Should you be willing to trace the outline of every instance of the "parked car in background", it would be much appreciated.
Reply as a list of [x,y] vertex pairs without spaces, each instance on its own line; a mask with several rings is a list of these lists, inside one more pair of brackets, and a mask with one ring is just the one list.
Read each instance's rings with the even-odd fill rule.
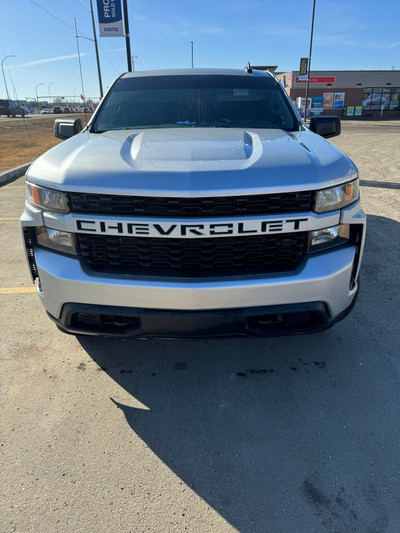
[[72,109],[69,107],[65,107],[63,108],[64,112],[65,113],[72,113]]
[[16,103],[15,101],[6,99],[7,100],[0,100],[0,116],[3,115],[7,115],[8,117],[13,116],[11,117],[16,117],[16,115],[21,115],[19,116],[24,117],[28,112],[27,108]]
[[30,112],[28,104],[24,101],[16,101],[16,104],[22,108],[25,112],[25,114],[29,114]]
[[64,113],[64,109],[63,108],[59,106],[55,106],[52,110],[53,113],[56,114],[62,114]]
[[41,110],[41,114],[51,114],[51,110],[49,108],[45,108]]

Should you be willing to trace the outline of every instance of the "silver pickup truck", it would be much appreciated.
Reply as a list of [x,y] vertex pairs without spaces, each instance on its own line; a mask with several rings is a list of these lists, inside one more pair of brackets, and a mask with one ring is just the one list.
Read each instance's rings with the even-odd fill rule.
[[26,203],[21,222],[27,260],[39,296],[50,318],[65,332],[76,334],[146,337],[177,337],[250,336],[313,332],[327,328],[346,316],[355,302],[364,243],[366,217],[360,205],[357,168],[349,158],[324,138],[341,133],[338,117],[314,117],[307,128],[278,80],[271,73],[248,69],[240,70],[191,69],[130,73],[120,76],[112,85],[85,129],[79,119],[56,119],[55,136],[66,140],[37,159],[26,173]]

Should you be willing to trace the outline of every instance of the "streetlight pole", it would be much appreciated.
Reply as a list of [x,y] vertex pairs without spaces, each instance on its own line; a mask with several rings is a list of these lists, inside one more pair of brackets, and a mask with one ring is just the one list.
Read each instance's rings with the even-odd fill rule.
[[50,92],[50,86],[53,84],[55,84],[55,82],[52,82],[48,84],[48,88],[49,102],[51,97]]
[[122,0],[123,4],[124,21],[125,31],[126,44],[127,60],[128,72],[132,72],[132,59],[130,43],[129,26],[128,13],[127,0]]
[[194,68],[194,62],[193,47],[193,41],[191,41],[191,67]]
[[5,60],[9,57],[17,57],[14,55],[7,55],[9,56],[5,56],[1,63],[1,65],[4,81],[7,97],[8,100],[9,98],[9,96],[8,89],[5,76],[4,71],[3,65]]
[[37,84],[35,88],[36,99],[37,103],[37,112],[39,112],[39,105],[38,96],[37,89],[39,86],[43,86],[45,84],[41,83],[39,84]]
[[90,0],[90,8],[92,21],[94,42],[97,63],[98,75],[99,82],[100,96],[102,99],[103,95],[103,90],[101,73],[99,55],[97,42],[96,33],[96,32],[93,9],[92,0]]
[[315,5],[315,1],[317,0],[313,0],[312,24],[311,26],[310,45],[308,61],[307,83],[306,88],[306,92],[305,113],[304,118],[306,122],[307,114],[308,95],[309,93],[309,82],[311,70],[311,59],[312,49],[313,33],[314,25]]

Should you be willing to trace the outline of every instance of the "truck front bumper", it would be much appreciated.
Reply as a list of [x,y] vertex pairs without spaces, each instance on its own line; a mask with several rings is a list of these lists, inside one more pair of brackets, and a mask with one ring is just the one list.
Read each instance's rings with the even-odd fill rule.
[[155,310],[121,307],[78,304],[65,304],[58,319],[49,314],[49,316],[64,333],[103,336],[147,338],[151,337],[201,339],[215,337],[246,337],[297,334],[316,332],[330,327],[348,315],[354,305],[356,297],[350,305],[351,306],[332,319],[324,302],[317,302],[298,304],[204,311],[185,311]]
[[144,278],[139,279],[121,275],[112,277],[91,270],[76,257],[57,253],[39,247],[35,248],[35,258],[39,277],[38,292],[44,306],[51,318],[63,329],[72,333],[79,333],[147,337],[203,337],[219,335],[257,335],[295,333],[320,330],[330,326],[342,317],[353,302],[358,286],[351,283],[356,250],[354,245],[345,245],[320,253],[307,255],[297,270],[289,273],[258,276],[217,278],[208,280],[188,279],[183,280]]

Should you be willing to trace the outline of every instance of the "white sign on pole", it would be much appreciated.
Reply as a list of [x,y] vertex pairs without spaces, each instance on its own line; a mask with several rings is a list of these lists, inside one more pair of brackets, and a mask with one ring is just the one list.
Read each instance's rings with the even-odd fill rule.
[[124,36],[122,19],[121,0],[97,0],[97,6],[99,23],[100,37],[120,37]]

